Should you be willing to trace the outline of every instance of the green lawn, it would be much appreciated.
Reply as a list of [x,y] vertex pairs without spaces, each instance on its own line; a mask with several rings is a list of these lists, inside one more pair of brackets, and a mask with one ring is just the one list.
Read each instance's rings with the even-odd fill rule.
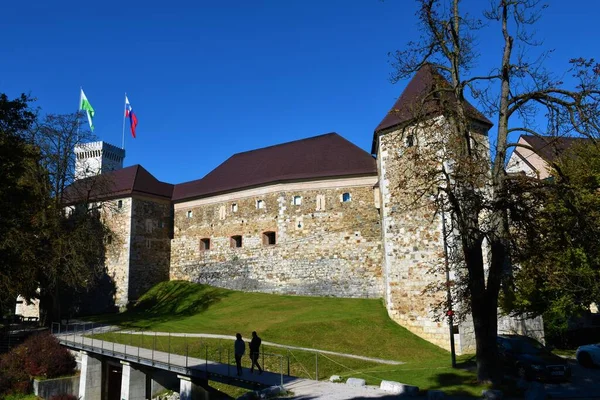
[[[169,332],[210,333],[233,335],[239,331],[247,341],[252,330],[256,330],[264,341],[401,361],[406,364],[393,366],[337,357],[319,356],[319,378],[324,379],[333,374],[362,377],[372,384],[378,384],[381,379],[398,381],[418,386],[423,389],[443,388],[455,394],[471,394],[479,396],[483,387],[476,384],[475,374],[466,370],[449,368],[450,356],[448,352],[419,338],[390,320],[381,299],[350,299],[275,295],[234,291],[181,281],[172,281],[159,284],[144,295],[133,309],[125,313],[93,317],[96,322],[115,324],[128,328]],[[316,370],[314,353],[282,350],[267,346],[266,352],[277,353],[296,361],[291,363],[292,374],[309,377]],[[222,348],[220,357],[224,358],[225,349],[232,346],[232,341],[195,340],[199,352],[204,345],[212,349]],[[172,351],[184,354],[186,346],[182,339],[171,338]],[[111,337],[110,339],[120,341],[136,341],[145,339]],[[189,338],[186,345],[192,356],[191,343]],[[165,339],[158,339],[163,348]]]

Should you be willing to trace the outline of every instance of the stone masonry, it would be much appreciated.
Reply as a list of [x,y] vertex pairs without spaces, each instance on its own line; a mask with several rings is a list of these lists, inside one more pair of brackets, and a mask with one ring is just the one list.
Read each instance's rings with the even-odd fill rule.
[[[278,293],[325,296],[358,297],[381,297],[383,287],[381,268],[381,238],[378,211],[374,204],[374,178],[367,186],[328,188],[316,190],[274,191],[256,196],[245,196],[242,191],[228,201],[217,201],[193,207],[177,203],[175,214],[175,231],[171,254],[171,279],[184,279],[234,289]],[[242,247],[231,247],[231,236],[242,236]],[[274,232],[276,244],[268,244],[264,232]],[[210,249],[201,249],[201,239],[210,239]],[[343,202],[344,192],[351,196],[349,201]]]

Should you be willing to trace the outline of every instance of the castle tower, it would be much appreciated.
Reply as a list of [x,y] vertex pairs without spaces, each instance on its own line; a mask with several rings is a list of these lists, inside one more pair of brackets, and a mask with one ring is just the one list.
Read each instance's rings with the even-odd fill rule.
[[75,175],[75,179],[80,179],[111,171],[122,169],[125,155],[125,150],[103,141],[85,143],[76,145],[74,151],[76,156]]

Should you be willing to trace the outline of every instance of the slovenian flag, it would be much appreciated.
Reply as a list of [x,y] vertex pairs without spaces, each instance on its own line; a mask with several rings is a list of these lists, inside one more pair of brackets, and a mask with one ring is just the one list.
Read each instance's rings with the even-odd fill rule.
[[128,99],[126,95],[125,102],[125,117],[129,118],[130,122],[131,131],[133,138],[136,138],[136,127],[138,123],[137,117],[133,111]]

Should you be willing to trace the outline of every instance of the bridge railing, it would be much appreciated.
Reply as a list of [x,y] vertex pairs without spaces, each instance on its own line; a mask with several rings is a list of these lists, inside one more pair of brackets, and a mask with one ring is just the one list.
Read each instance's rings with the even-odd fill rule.
[[[61,343],[72,347],[121,359],[147,365],[155,366],[189,376],[195,376],[215,374],[233,377],[236,373],[236,368],[234,360],[232,346],[211,346],[186,335],[157,335],[155,331],[151,333],[140,330],[115,330],[114,327],[87,322],[64,324],[53,322],[51,328],[52,334],[56,336]],[[287,365],[287,375],[290,376],[290,356],[261,352],[262,361],[261,365],[265,371],[276,373],[280,376],[280,383],[282,386]],[[244,358],[243,366],[249,368],[251,364]],[[215,368],[214,365],[226,366],[224,368]]]

